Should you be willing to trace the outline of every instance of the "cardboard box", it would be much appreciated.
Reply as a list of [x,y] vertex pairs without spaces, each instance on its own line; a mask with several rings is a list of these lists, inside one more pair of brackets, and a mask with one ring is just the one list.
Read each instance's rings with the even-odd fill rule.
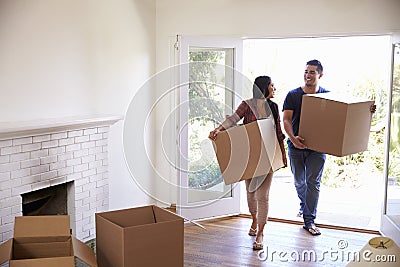
[[283,166],[282,153],[277,140],[274,120],[271,118],[256,121],[243,125],[232,127],[219,133],[213,144],[216,155],[225,184],[230,184],[255,177],[265,175],[271,171],[275,171]]
[[9,267],[70,267],[75,266],[75,256],[79,258],[92,267],[97,266],[96,258],[92,249],[74,237],[70,235],[69,215],[61,215],[59,216],[21,216],[15,217],[14,232],[14,237],[0,245],[0,264],[9,261]]
[[336,156],[344,156],[364,151],[368,149],[368,142],[372,116],[370,108],[374,101],[332,93],[324,93],[320,94],[311,94],[303,96],[300,122],[299,135],[305,139],[304,142],[309,149],[325,153]]
[[173,213],[156,206],[141,207],[100,213],[96,213],[96,250],[99,267],[124,267],[139,266],[154,267],[158,266],[173,267],[183,266],[184,260],[184,222],[182,218]]

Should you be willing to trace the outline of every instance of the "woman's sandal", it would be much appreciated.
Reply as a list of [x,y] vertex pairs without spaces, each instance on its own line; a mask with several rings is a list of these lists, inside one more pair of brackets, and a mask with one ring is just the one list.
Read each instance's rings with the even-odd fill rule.
[[254,241],[253,246],[253,250],[262,250],[263,248],[263,242],[260,242]]
[[248,233],[249,236],[256,236],[257,232],[257,229],[250,228],[250,229]]
[[257,242],[257,238],[260,238],[258,237],[257,237],[253,244],[253,250],[262,250],[263,248],[263,236],[262,234],[261,239],[260,241],[262,242]]
[[320,230],[316,227],[316,225],[312,223],[313,224],[311,224],[308,226],[303,226],[304,229],[312,235],[314,236],[318,235],[322,235],[321,234]]

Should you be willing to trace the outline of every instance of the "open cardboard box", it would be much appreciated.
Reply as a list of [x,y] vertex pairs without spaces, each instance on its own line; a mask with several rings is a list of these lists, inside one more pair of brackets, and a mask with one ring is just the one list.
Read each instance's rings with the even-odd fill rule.
[[183,267],[184,259],[184,219],[178,215],[153,205],[127,209],[96,213],[96,251],[99,267],[126,267],[139,266],[154,267],[158,266],[173,267]]
[[9,261],[9,267],[71,267],[75,266],[75,256],[79,258],[89,265],[93,267],[97,266],[96,258],[92,249],[74,237],[70,233],[70,219],[68,215],[52,216],[19,216],[15,217],[14,232],[14,237],[5,242],[0,245],[0,264]]
[[372,116],[370,108],[374,101],[351,96],[341,95],[334,93],[324,93],[320,94],[311,94],[303,95],[299,131],[299,135],[304,139],[304,143],[309,149],[336,156],[344,156],[360,152],[367,150]]
[[276,171],[283,166],[282,153],[276,135],[275,125],[272,118],[258,120],[244,125],[232,127],[219,133],[213,144],[217,159],[225,184],[230,184],[255,177],[265,175],[271,171]]

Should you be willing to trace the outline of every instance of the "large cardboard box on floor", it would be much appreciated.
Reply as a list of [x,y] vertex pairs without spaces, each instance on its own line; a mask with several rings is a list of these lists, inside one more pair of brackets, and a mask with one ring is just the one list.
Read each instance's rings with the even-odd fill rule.
[[282,153],[277,140],[274,121],[271,117],[266,119],[258,120],[247,124],[233,127],[219,133],[213,144],[217,159],[225,184],[230,184],[266,174],[271,171],[275,171],[283,166]]
[[92,249],[88,246],[74,237],[70,235],[70,218],[66,215],[54,216],[21,216],[15,217],[14,232],[14,237],[0,245],[0,264],[9,261],[9,267],[71,267],[75,266],[75,257],[79,258],[92,267],[97,266],[96,258]]
[[351,96],[339,95],[335,93],[322,93],[320,94],[313,94],[303,95],[300,123],[299,134],[304,139],[304,143],[309,149],[325,153],[336,156],[344,156],[360,152],[367,150],[372,116],[370,108],[374,101]]
[[98,213],[96,213],[96,250],[99,267],[127,267],[138,266],[155,267],[159,266],[168,267],[182,267],[184,262],[184,223],[183,218],[173,213],[153,205],[149,206]]

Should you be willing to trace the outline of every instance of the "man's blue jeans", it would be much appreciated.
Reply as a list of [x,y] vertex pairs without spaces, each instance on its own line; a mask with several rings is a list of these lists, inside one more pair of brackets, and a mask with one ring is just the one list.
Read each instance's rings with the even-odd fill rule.
[[291,170],[294,176],[294,182],[297,193],[300,200],[300,209],[303,213],[303,217],[305,226],[309,226],[312,222],[313,224],[316,217],[320,188],[320,183],[326,158],[325,154],[311,150],[305,149],[288,148],[288,153],[290,161]]

